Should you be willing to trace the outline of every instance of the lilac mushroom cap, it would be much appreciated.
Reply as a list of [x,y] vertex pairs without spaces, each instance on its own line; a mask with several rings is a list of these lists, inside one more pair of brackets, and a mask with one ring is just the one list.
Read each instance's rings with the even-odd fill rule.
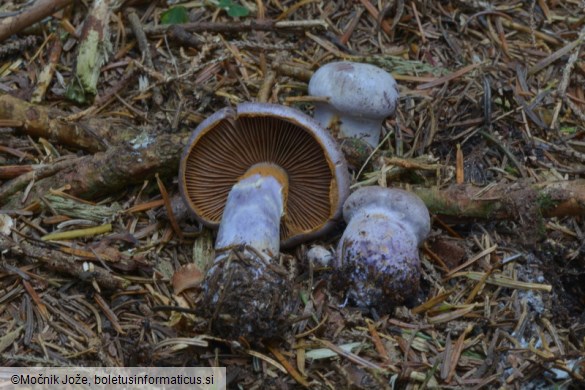
[[394,306],[402,304],[416,295],[419,286],[420,270],[419,247],[430,231],[430,217],[427,207],[418,196],[403,190],[372,186],[360,188],[348,197],[343,208],[344,217],[348,225],[339,243],[337,262],[337,280],[341,287],[346,289],[348,299],[357,306],[363,308],[373,308],[382,313],[390,311]]
[[[188,207],[202,223],[211,228],[217,228],[222,220],[229,193],[236,184],[245,179],[253,186],[254,180],[251,174],[264,177],[274,172],[277,179],[283,186],[283,213],[275,228],[270,226],[264,227],[286,248],[322,234],[334,226],[337,220],[341,218],[341,208],[349,192],[349,176],[346,162],[335,141],[328,132],[309,116],[293,108],[273,104],[257,103],[244,103],[233,108],[225,108],[210,116],[197,127],[186,147],[180,162],[179,183],[181,193]],[[238,228],[245,235],[246,224],[241,224]],[[255,194],[241,195],[254,201]],[[234,204],[239,202],[234,195]],[[255,166],[254,172],[248,171]],[[238,217],[240,223],[245,221]]]
[[340,137],[349,137],[360,138],[375,148],[379,141],[383,120],[395,112],[399,95],[396,82],[390,74],[382,69],[370,64],[356,63],[343,61],[329,63],[318,69],[313,75],[308,85],[309,95],[327,97],[329,102],[315,102],[314,118],[323,126],[332,129],[339,129]]

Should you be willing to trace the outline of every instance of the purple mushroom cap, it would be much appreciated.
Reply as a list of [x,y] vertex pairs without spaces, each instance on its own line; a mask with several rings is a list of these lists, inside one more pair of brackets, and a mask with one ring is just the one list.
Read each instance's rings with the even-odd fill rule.
[[340,137],[353,137],[362,139],[372,146],[376,146],[379,141],[383,120],[395,112],[399,95],[396,82],[389,73],[378,67],[368,64],[343,61],[329,63],[319,68],[313,75],[309,83],[309,95],[329,98],[327,102],[315,102],[314,118],[322,125],[331,129],[338,128]]

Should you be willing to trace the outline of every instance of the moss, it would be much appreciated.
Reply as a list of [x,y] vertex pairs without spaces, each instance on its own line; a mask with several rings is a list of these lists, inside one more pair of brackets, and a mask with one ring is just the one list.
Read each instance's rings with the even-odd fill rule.
[[498,201],[472,202],[466,203],[457,201],[456,197],[444,196],[436,189],[431,190],[420,188],[416,188],[414,192],[420,197],[432,213],[437,214],[453,216],[463,216],[475,218],[490,218],[502,208],[502,204]]
[[537,198],[537,204],[541,214],[556,207],[559,203],[558,201],[553,200],[550,194],[543,192],[539,192]]
[[514,167],[510,166],[506,166],[504,169],[506,173],[507,173],[514,176],[520,176],[519,173],[518,169],[517,169]]
[[537,209],[536,211],[537,215],[536,225],[537,232],[540,237],[544,237],[546,234],[546,227],[544,215],[548,211],[555,208],[559,203],[552,198],[550,194],[543,192],[539,192],[536,199]]

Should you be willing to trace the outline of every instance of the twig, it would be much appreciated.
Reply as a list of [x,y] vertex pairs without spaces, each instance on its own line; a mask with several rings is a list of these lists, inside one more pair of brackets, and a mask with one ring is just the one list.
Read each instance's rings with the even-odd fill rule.
[[21,175],[30,172],[35,168],[31,165],[5,165],[0,167],[0,180],[12,179]]
[[570,52],[579,46],[584,40],[580,37],[579,38],[569,43],[537,63],[528,70],[528,74],[531,75],[536,73],[547,67],[554,62]]
[[[532,33],[530,27],[515,22],[511,20],[505,19],[507,18],[502,18],[502,24],[506,27],[514,29],[523,32],[528,33]],[[540,39],[546,42],[551,44],[558,45],[562,43],[559,39],[547,34],[540,31],[533,31],[534,35]]]
[[490,134],[480,129],[479,133],[487,140],[495,144],[500,151],[502,151],[510,160],[512,164],[519,172],[522,177],[528,177],[523,165],[516,159],[516,158],[498,139],[494,137]]
[[28,36],[20,39],[14,39],[4,44],[0,44],[0,59],[4,58],[17,53],[21,52],[29,48],[31,48],[37,45],[40,37],[34,36]]
[[[130,139],[136,135],[136,131],[130,126],[122,126],[102,118],[91,118],[85,121],[75,122],[62,119],[64,114],[58,110],[30,103],[7,94],[0,94],[0,120],[18,121],[13,126],[25,134],[35,137],[40,137],[63,144],[93,152],[105,150],[108,146],[108,142],[115,143]],[[114,126],[119,127],[113,132]]]
[[370,1],[371,0],[360,0],[360,1],[366,9],[371,16],[377,21],[380,20],[380,21],[379,24],[381,28],[384,32],[390,36],[392,36],[392,28],[390,24],[386,21],[379,18],[379,12],[375,7]]
[[[186,142],[188,135],[184,134],[162,134],[155,138],[145,136],[132,143],[110,147],[106,152],[83,157],[51,177],[38,181],[32,189],[27,203],[31,203],[37,200],[52,188],[59,188],[66,184],[71,186],[69,194],[82,197],[92,197],[106,194],[110,194],[125,188],[132,184],[141,183],[145,180],[153,177],[158,171],[161,175],[176,174],[180,154]],[[14,208],[18,208],[19,203],[13,198],[7,202]]]
[[26,28],[63,8],[72,2],[71,0],[38,0],[28,9],[25,12],[12,16],[0,20],[0,42],[4,41],[8,37],[21,31]]
[[123,75],[117,83],[113,85],[109,88],[103,91],[103,93],[97,96],[92,107],[96,109],[107,102],[123,89],[135,78],[136,74],[136,69],[134,65],[134,62],[130,62],[126,68]]
[[[225,22],[209,22],[187,23],[180,25],[185,31],[194,32],[231,33],[255,31],[268,31],[291,30],[305,30],[309,28],[327,28],[327,24],[322,20],[277,21],[266,19],[261,20],[254,20],[247,22],[223,23]],[[171,29],[172,25],[158,25],[156,26],[144,27],[144,32],[148,35],[152,35],[165,33]]]
[[[184,28],[180,25],[173,25],[168,31],[170,36],[172,40],[180,43],[185,46],[190,47],[197,48],[204,44],[205,42],[194,35],[190,33]],[[145,30],[142,30],[143,35]]]
[[480,63],[475,63],[464,67],[452,73],[442,77],[440,77],[430,82],[417,86],[418,91],[419,90],[436,87],[437,86],[445,83],[452,80],[460,77],[481,65]]
[[39,76],[37,86],[33,93],[31,100],[32,103],[40,103],[43,99],[45,95],[46,91],[50,84],[55,72],[55,70],[60,58],[62,50],[62,45],[60,37],[57,35],[53,35],[53,43],[50,50],[49,55],[48,61],[44,68]]
[[52,164],[36,167],[30,172],[23,174],[12,180],[3,184],[0,188],[0,204],[4,203],[8,198],[24,188],[33,180],[39,180],[53,175],[57,172],[70,166],[80,159],[65,159],[62,161],[56,162]]
[[[534,184],[524,180],[518,180],[512,186],[508,183],[498,183],[485,192],[481,198],[475,195],[481,188],[470,184],[462,185],[454,185],[440,190],[431,188],[415,187],[412,191],[421,197],[432,213],[457,217],[501,219],[512,219],[516,218],[515,212],[519,203],[535,209],[536,212],[545,217],[579,215],[585,215],[585,180],[561,181],[538,183]],[[529,195],[535,199],[528,199]]]
[[270,98],[270,94],[276,77],[276,75],[274,71],[271,70],[266,73],[263,82],[257,96],[257,102],[268,102]]
[[298,80],[308,82],[313,75],[313,71],[299,66],[286,64],[282,63],[277,63],[275,66],[278,72],[283,75],[286,76],[298,79]]
[[[139,48],[143,56],[145,62],[148,67],[154,69],[154,65],[150,51],[147,39],[141,24],[140,20],[135,12],[133,11],[128,13],[128,19],[130,23],[131,28],[138,43]],[[153,89],[153,98],[154,102],[157,106],[161,106],[163,102],[163,98],[159,87],[155,86]]]
[[342,44],[346,45],[351,37],[357,26],[359,22],[364,11],[362,8],[358,8],[351,20],[342,36],[338,39]]
[[51,249],[34,245],[22,240],[15,246],[10,247],[9,250],[15,254],[38,260],[50,269],[59,272],[63,272],[77,277],[81,280],[93,281],[94,280],[102,287],[112,290],[124,290],[130,283],[130,282],[109,272],[98,266],[93,266],[91,272],[84,270],[82,261],[80,261],[73,256],[64,254],[56,250]]
[[97,94],[97,85],[101,68],[106,63],[108,53],[111,48],[109,26],[109,22],[110,16],[113,11],[113,7],[110,0],[100,0],[93,3],[93,7],[84,22],[78,53],[76,67],[76,77],[72,82],[76,84],[79,83],[84,92],[94,96]]
[[82,237],[87,237],[107,233],[112,231],[112,225],[110,223],[88,228],[78,229],[52,233],[43,236],[40,240],[44,241],[67,240]]

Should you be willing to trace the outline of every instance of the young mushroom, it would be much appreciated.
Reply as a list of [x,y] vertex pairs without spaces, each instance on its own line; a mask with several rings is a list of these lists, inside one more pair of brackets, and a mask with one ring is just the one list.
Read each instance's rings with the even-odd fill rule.
[[419,247],[430,231],[430,216],[427,208],[419,197],[409,192],[399,189],[371,186],[358,189],[348,197],[343,207],[344,218],[348,224],[338,245],[337,272],[337,283],[347,291],[347,298],[358,307],[367,309],[372,308],[381,313],[388,313],[394,306],[402,304],[415,296],[418,290],[420,273]]
[[397,105],[398,95],[397,85],[393,77],[381,68],[368,64],[343,61],[329,63],[321,67],[313,74],[308,86],[309,94],[313,96],[326,97],[328,102],[315,102],[314,118],[323,126],[332,129],[339,130],[339,138],[345,138],[353,137],[361,139],[374,148],[379,142],[383,120],[394,113]]
[[227,335],[269,336],[278,330],[278,323],[286,314],[288,299],[286,294],[290,287],[278,271],[279,264],[272,259],[279,256],[280,246],[289,247],[324,233],[335,225],[335,221],[341,218],[341,207],[349,192],[349,178],[345,161],[333,138],[311,118],[299,111],[285,106],[259,103],[243,103],[234,109],[226,108],[209,117],[197,127],[184,151],[180,164],[179,183],[181,192],[186,204],[203,224],[213,228],[219,227],[215,245],[217,257],[203,284],[203,288],[215,329]]

